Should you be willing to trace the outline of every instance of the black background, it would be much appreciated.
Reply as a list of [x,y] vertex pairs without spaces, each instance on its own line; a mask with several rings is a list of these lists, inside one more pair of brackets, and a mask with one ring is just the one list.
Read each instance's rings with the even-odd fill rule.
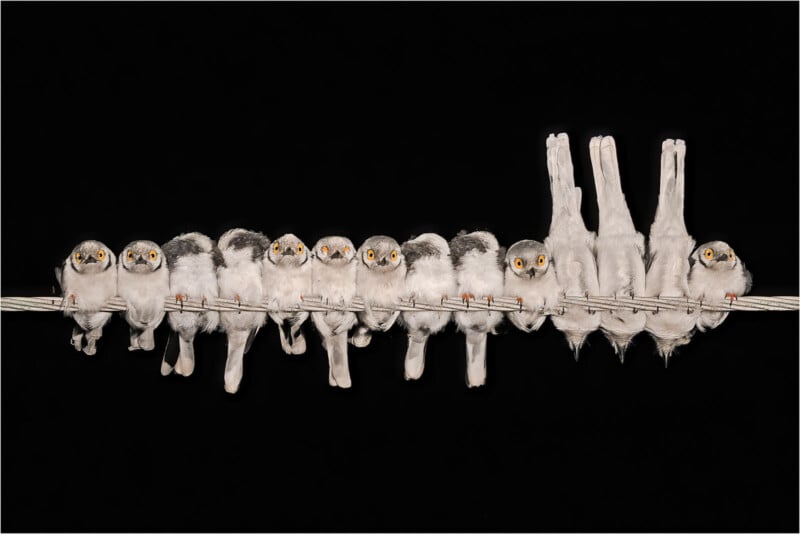
[[[239,225],[275,236],[292,230],[310,245],[325,234],[340,233],[358,243],[379,232],[404,240],[426,230],[450,237],[461,229],[491,229],[503,244],[547,235],[551,211],[543,145],[548,132],[568,131],[588,228],[596,228],[597,214],[587,147],[590,136],[609,133],[617,139],[623,183],[637,229],[647,234],[656,205],[660,140],[674,136],[687,140],[686,222],[696,240],[726,239],[754,272],[754,295],[797,295],[798,286],[798,5],[707,4],[324,4],[2,4],[2,295],[50,295],[54,267],[81,239],[98,238],[117,251],[133,238],[164,242],[183,231],[201,231],[213,237]],[[159,364],[167,327],[159,328],[155,353],[128,353],[125,321],[113,318],[93,358],[75,352],[68,344],[71,322],[54,313],[2,314],[2,529],[9,530],[373,531],[798,530],[798,322],[796,313],[739,313],[681,350],[666,371],[647,335],[639,335],[623,367],[599,332],[591,335],[578,365],[550,322],[532,336],[514,330],[490,339],[487,387],[469,391],[464,384],[463,337],[452,327],[430,342],[426,372],[419,384],[402,380],[405,334],[398,328],[351,353],[352,390],[344,391],[327,386],[327,361],[311,327],[306,356],[283,355],[273,325],[260,333],[248,358],[240,394],[223,393],[224,339],[220,333],[197,338],[198,363],[192,378],[160,377]]]

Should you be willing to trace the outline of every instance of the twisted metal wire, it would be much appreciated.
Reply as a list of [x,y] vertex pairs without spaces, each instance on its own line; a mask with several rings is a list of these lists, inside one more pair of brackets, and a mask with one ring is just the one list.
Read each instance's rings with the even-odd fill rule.
[[[497,297],[491,300],[456,297],[444,297],[438,302],[426,302],[403,298],[392,308],[371,306],[371,310],[390,312],[439,311],[478,312],[483,311],[514,312],[531,311],[549,315],[560,315],[573,306],[597,312],[623,310],[653,312],[664,310],[675,310],[690,313],[701,311],[800,311],[800,296],[743,296],[733,300],[725,299],[710,301],[701,301],[678,297],[640,297],[568,296],[561,298],[557,307],[532,309],[514,297]],[[177,298],[173,296],[165,298],[164,307],[166,311],[200,312],[204,311],[241,312],[351,311],[356,312],[364,310],[364,301],[358,296],[349,304],[329,302],[317,297],[306,297],[293,308],[279,309],[269,303],[269,298],[258,304],[241,302],[237,300],[219,298],[199,299]],[[0,311],[79,311],[76,301],[69,298],[51,297],[0,297]],[[126,301],[120,297],[113,297],[98,311],[119,312],[127,310]]]

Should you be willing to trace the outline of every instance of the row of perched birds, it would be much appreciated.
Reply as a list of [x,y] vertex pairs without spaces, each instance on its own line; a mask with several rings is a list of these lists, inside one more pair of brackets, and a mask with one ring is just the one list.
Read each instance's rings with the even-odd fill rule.
[[[154,332],[165,316],[164,298],[189,299],[225,298],[242,302],[245,312],[173,311],[166,313],[172,331],[161,366],[161,374],[191,375],[194,365],[194,335],[222,328],[228,339],[224,380],[226,392],[237,392],[243,371],[243,357],[268,317],[277,325],[283,350],[290,355],[306,352],[306,340],[300,327],[310,316],[329,358],[329,385],[349,388],[348,343],[360,348],[370,344],[372,332],[385,332],[398,321],[408,332],[405,379],[418,379],[423,373],[427,340],[453,320],[466,337],[467,383],[471,388],[486,383],[486,340],[505,316],[502,311],[394,311],[401,298],[436,304],[443,296],[461,295],[463,300],[513,296],[525,309],[504,313],[512,324],[527,333],[539,329],[562,296],[687,297],[699,300],[734,298],[749,291],[752,278],[728,244],[717,240],[695,247],[683,221],[685,142],[668,139],[662,145],[659,202],[646,249],[643,235],[635,230],[621,187],[614,138],[592,137],[589,146],[599,209],[598,233],[587,231],[580,213],[581,189],[575,186],[568,137],[564,133],[546,139],[547,161],[553,204],[550,232],[544,242],[523,239],[505,250],[489,231],[462,232],[449,241],[430,232],[400,243],[388,236],[371,236],[357,249],[347,237],[325,236],[310,249],[293,233],[271,240],[261,233],[238,228],[225,232],[217,242],[199,233],[181,234],[160,247],[152,241],[134,241],[125,247],[118,258],[100,241],[86,241],[76,246],[57,273],[65,297],[73,300],[76,308],[65,311],[77,321],[70,341],[76,349],[92,355],[111,313],[100,311],[105,302],[117,295],[128,303],[124,316],[130,327],[130,350],[153,350]],[[653,336],[665,364],[676,347],[688,343],[695,330],[704,331],[719,325],[728,313],[675,311],[641,312],[626,309],[600,313],[574,306],[550,316],[556,328],[563,332],[576,357],[589,332],[601,329],[622,360],[632,338],[645,329]],[[358,295],[364,303],[364,311],[302,311],[296,305],[310,295],[347,306]],[[246,305],[266,303],[277,312],[247,311]]]

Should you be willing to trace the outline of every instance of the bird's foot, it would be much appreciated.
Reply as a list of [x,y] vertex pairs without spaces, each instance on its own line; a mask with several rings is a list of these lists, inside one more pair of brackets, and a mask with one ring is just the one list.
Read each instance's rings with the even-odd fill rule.
[[522,312],[523,310],[523,303],[524,299],[521,297],[516,297],[516,301],[519,305],[519,311]]

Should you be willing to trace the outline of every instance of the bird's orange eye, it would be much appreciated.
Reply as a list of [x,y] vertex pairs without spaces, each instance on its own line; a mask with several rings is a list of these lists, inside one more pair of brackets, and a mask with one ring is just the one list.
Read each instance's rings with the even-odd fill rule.
[[80,264],[83,258],[80,252],[77,252],[74,257],[76,263]]
[[156,260],[158,256],[157,251],[153,250],[150,250],[149,253],[149,258],[151,261],[155,261]]
[[730,261],[734,261],[735,257],[733,250],[729,250],[728,253],[728,257]]
[[296,248],[298,254],[302,254],[304,250],[304,246],[302,243],[298,243]]
[[104,250],[102,249],[101,249],[96,252],[97,259],[101,261],[105,259],[106,254]]
[[713,249],[709,248],[706,248],[704,252],[704,257],[709,260],[713,259],[714,255],[714,253]]
[[370,261],[375,259],[375,254],[374,250],[370,249],[367,252],[367,259],[370,260]]
[[327,255],[329,251],[329,248],[326,246],[322,246],[320,250],[321,250],[322,253]]
[[132,250],[128,250],[126,254],[126,256],[127,260],[131,261],[135,258],[134,257]]
[[393,250],[391,253],[391,260],[393,261],[397,261],[398,257],[398,253],[397,250]]
[[349,253],[350,249],[350,247],[349,246],[345,246],[343,250],[343,251],[345,254]]
[[272,250],[274,254],[276,254],[280,252],[280,245],[278,242],[274,242],[272,246]]
[[521,269],[524,267],[524,263],[522,259],[521,258],[517,258],[514,260],[514,264],[515,268],[520,269]]
[[537,258],[537,265],[541,267],[545,265],[546,261],[546,259],[545,255],[539,255]]

